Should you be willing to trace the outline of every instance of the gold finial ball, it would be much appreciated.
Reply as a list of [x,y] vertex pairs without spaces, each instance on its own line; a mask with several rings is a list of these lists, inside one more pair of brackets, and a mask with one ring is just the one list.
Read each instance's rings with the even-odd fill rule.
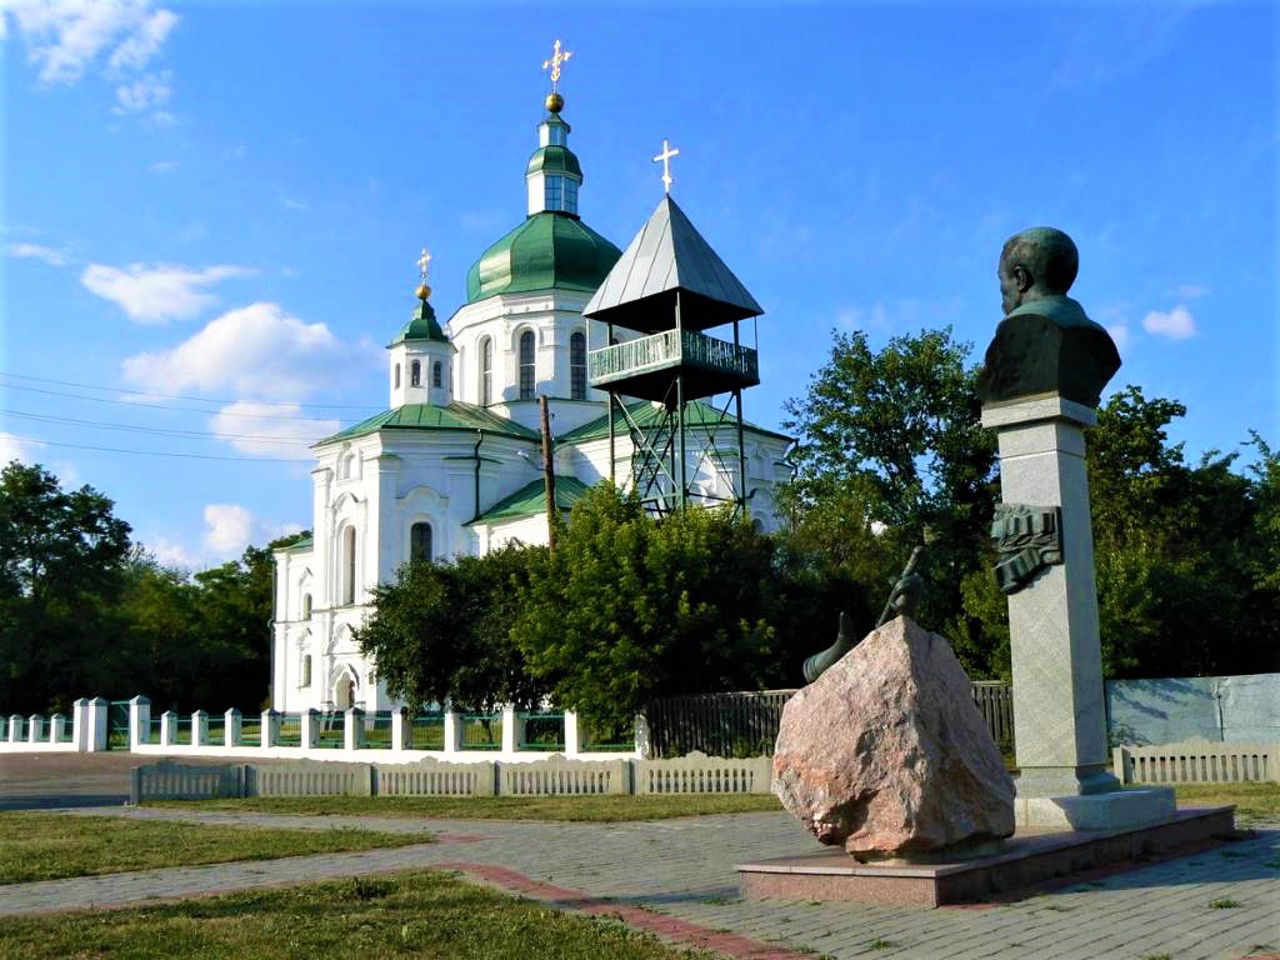
[[416,294],[417,298],[423,301],[427,300],[431,293],[431,287],[424,283],[419,285],[416,290]]
[[557,92],[553,92],[547,96],[545,103],[547,110],[552,113],[557,114],[561,111],[564,105],[564,98]]

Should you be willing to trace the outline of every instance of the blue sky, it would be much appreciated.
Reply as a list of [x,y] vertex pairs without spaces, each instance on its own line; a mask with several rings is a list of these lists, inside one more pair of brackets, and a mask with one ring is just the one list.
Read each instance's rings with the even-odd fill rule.
[[412,310],[418,250],[431,247],[433,303],[443,320],[463,302],[469,264],[525,215],[523,173],[548,85],[540,66],[558,37],[574,54],[560,83],[585,179],[580,208],[586,222],[624,248],[663,194],[654,156],[668,137],[676,148],[674,197],[766,310],[757,324],[763,383],[745,398],[748,418],[774,428],[828,354],[831,330],[865,329],[876,346],[894,335],[948,324],[980,354],[1000,317],[995,265],[1004,238],[1032,224],[1063,227],[1081,248],[1081,274],[1071,293],[1114,334],[1125,362],[1111,388],[1131,383],[1189,407],[1174,433],[1192,454],[1240,445],[1252,427],[1280,445],[1277,267],[1277,14],[1273,4],[682,4],[172,3],[161,0],[0,0],[3,125],[0,285],[0,458],[43,462],[70,483],[99,487],[161,559],[198,567],[237,555],[245,545],[310,523],[309,440],[385,408],[385,345]]

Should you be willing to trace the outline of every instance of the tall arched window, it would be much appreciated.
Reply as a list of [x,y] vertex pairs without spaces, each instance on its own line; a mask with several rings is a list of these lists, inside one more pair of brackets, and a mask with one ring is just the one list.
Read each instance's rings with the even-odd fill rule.
[[535,356],[535,336],[533,332],[527,330],[520,335],[519,346],[519,400],[530,400],[534,398],[536,379]]
[[587,383],[586,345],[585,334],[579,331],[572,334],[570,340],[571,399],[578,400],[585,400]]
[[309,655],[305,655],[302,661],[301,668],[300,687],[310,687],[312,682],[312,657]]
[[481,405],[489,405],[492,401],[492,379],[493,341],[486,336],[481,342],[480,355],[480,379],[481,383],[480,398]]
[[312,597],[310,593],[305,593],[302,598],[302,604],[301,619],[306,620],[310,620],[312,616]]
[[433,557],[433,543],[432,539],[433,533],[431,525],[426,522],[413,523],[411,528],[410,547],[410,560],[418,560],[431,561]]
[[355,526],[348,526],[343,530],[342,543],[342,574],[341,595],[343,604],[351,604],[355,603],[356,571],[356,554],[357,538]]
[[410,385],[414,387],[421,387],[421,365],[418,360],[414,360],[411,365],[410,370]]
[[401,367],[399,363],[394,364],[394,375],[393,380],[394,384],[394,388],[399,388],[401,384]]
[[435,388],[442,388],[442,364],[440,360],[435,360],[432,365],[431,385]]

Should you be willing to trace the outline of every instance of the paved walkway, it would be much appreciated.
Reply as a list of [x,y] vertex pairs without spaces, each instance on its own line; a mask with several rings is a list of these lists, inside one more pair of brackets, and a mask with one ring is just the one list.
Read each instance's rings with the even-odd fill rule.
[[733,866],[742,861],[784,855],[813,845],[807,834],[788,815],[768,813],[607,825],[448,820],[406,820],[284,816],[121,807],[72,811],[152,819],[179,819],[320,829],[353,824],[387,830],[421,830],[425,824],[442,837],[440,843],[358,853],[323,855],[275,861],[189,867],[9,886],[0,890],[0,916],[83,907],[118,906],[166,897],[183,897],[384,871],[436,867],[460,870],[481,881],[570,909],[621,914],[624,920],[683,943],[703,945],[731,956],[793,960],[813,951],[827,956],[963,960],[1033,957],[1042,960],[1169,957],[1173,960],[1236,960],[1247,955],[1280,958],[1280,824],[1237,843],[999,906],[922,909],[838,904],[740,901]]

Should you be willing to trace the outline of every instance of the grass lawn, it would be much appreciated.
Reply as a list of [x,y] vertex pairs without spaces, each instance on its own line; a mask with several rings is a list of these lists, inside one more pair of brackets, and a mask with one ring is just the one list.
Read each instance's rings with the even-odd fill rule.
[[0,884],[7,884],[166,867],[244,860],[261,860],[300,855],[402,846],[430,841],[431,834],[393,834],[360,829],[302,830],[227,826],[67,815],[54,813],[0,812]]
[[1236,803],[1236,817],[1238,826],[1262,822],[1280,822],[1280,783],[1270,782],[1243,782],[1228,784],[1181,785],[1175,788],[1178,806],[1207,806]]
[[429,957],[435,960],[524,960],[543,957],[565,960],[658,960],[713,956],[671,947],[615,921],[562,913],[532,901],[514,898],[463,882],[446,873],[420,872],[313,884],[289,889],[227,895],[143,908],[60,914],[55,917],[0,920],[0,956],[14,960],[60,957],[140,959],[194,957],[203,959],[268,957],[274,960],[314,960],[318,957]]
[[364,815],[375,816],[596,822],[610,822],[663,819],[714,814],[782,810],[779,800],[769,795],[683,794],[679,795],[618,795],[495,797],[389,797],[323,796],[226,799],[203,801],[153,801],[147,805],[207,810],[212,809],[307,815]]

